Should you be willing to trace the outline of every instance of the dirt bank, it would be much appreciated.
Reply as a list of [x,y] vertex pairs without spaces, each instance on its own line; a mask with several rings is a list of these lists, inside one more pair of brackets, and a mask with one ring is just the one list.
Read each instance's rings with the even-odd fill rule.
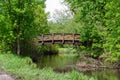
[[82,55],[80,59],[81,59],[80,62],[77,63],[75,67],[78,71],[91,71],[95,70],[108,69],[120,69],[120,61],[115,62],[111,63],[109,62],[105,62],[103,59],[105,58],[100,59],[102,58],[95,59],[93,58],[88,56]]

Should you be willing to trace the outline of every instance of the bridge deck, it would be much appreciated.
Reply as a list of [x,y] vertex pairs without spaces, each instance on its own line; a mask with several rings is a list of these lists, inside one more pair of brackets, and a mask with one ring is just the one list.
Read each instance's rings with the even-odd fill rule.
[[56,33],[58,34],[53,33],[55,34],[43,34],[39,36],[38,37],[38,43],[39,41],[40,45],[47,44],[71,44],[80,45],[80,40],[79,42],[80,38],[80,34],[63,34],[65,33],[61,34]]

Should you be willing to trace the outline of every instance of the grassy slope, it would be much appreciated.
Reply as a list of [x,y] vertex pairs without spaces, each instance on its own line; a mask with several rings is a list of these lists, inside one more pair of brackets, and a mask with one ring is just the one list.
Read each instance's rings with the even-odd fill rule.
[[63,74],[52,72],[54,71],[50,68],[38,69],[36,66],[29,57],[20,57],[14,54],[8,53],[1,53],[0,51],[0,69],[4,70],[4,71],[14,75],[15,76],[21,78],[23,80],[94,80],[96,79],[90,78],[88,77],[75,71],[68,73]]

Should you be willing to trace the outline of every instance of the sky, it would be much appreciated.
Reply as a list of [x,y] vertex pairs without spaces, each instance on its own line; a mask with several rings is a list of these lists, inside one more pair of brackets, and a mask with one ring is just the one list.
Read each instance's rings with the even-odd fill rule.
[[67,6],[64,5],[60,2],[64,0],[46,0],[45,5],[46,3],[46,9],[45,10],[46,12],[50,12],[49,18],[51,18],[48,20],[53,20],[53,17],[52,17],[56,9],[57,10],[63,10],[67,9]]

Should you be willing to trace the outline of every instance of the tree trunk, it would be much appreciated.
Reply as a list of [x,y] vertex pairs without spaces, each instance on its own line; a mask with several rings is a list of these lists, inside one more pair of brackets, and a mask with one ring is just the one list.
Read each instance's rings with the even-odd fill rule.
[[17,54],[20,55],[20,37],[21,36],[17,35]]

